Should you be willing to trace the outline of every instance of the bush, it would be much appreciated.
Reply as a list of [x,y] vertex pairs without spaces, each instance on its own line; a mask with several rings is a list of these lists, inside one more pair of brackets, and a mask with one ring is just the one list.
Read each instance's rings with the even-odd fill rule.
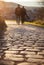
[[7,27],[7,24],[6,26],[5,21],[3,17],[1,15],[0,18],[0,29],[3,29]]
[[38,20],[39,21],[35,21],[36,24],[44,25],[44,21]]

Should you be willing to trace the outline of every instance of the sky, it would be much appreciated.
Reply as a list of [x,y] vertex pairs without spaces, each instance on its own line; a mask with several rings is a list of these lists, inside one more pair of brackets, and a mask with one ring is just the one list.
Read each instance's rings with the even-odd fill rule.
[[[44,0],[4,0],[2,1],[10,2],[14,2],[21,5],[25,6],[29,6],[40,7],[44,7]],[[0,0],[1,1],[3,0]]]

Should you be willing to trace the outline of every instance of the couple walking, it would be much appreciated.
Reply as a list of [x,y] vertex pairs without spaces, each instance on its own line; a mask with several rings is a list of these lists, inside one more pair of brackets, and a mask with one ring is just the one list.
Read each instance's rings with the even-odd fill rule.
[[20,20],[22,24],[24,23],[25,19],[25,17],[28,17],[26,11],[26,10],[23,5],[22,9],[19,4],[18,7],[17,6],[15,10],[16,20],[17,24],[20,24]]

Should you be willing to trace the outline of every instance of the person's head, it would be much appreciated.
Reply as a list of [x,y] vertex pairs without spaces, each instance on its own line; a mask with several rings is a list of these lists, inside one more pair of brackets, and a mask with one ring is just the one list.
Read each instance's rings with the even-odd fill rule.
[[19,7],[20,7],[19,3],[18,6]]
[[21,7],[24,8],[24,6]]

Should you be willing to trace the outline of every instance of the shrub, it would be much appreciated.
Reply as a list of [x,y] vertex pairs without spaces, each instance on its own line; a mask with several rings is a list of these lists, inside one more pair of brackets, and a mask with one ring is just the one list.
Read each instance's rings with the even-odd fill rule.
[[7,24],[6,26],[5,21],[3,17],[1,15],[0,17],[0,29],[2,29],[6,27],[7,27]]

